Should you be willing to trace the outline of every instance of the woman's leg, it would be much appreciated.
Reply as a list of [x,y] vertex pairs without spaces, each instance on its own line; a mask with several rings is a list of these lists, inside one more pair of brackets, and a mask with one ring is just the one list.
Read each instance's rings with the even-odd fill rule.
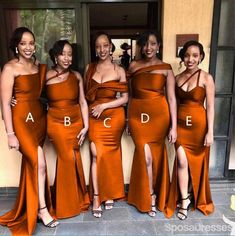
[[99,191],[98,187],[97,172],[97,164],[96,160],[97,156],[96,148],[94,143],[91,143],[90,147],[91,149],[92,158],[91,171],[92,181],[94,194],[93,199],[93,215],[98,218],[100,218],[102,214],[102,211],[99,199]]
[[156,195],[154,194],[153,185],[153,179],[152,160],[152,156],[150,148],[148,144],[145,144],[144,149],[146,163],[148,175],[149,183],[149,187],[151,198],[151,211],[148,212],[149,216],[154,217],[156,214]]
[[[50,224],[50,227],[55,227],[60,222],[55,221],[54,223],[52,217],[48,211],[45,200],[45,189],[46,171],[46,163],[43,151],[41,147],[38,147],[38,185],[39,203],[39,208],[38,217],[43,221],[44,225],[46,225]],[[51,225],[50,222],[53,222]]]
[[178,169],[178,179],[181,196],[181,207],[179,208],[178,217],[179,218],[183,220],[187,218],[187,210],[189,203],[190,205],[190,200],[188,195],[189,177],[188,162],[186,154],[182,146],[180,146],[177,150]]

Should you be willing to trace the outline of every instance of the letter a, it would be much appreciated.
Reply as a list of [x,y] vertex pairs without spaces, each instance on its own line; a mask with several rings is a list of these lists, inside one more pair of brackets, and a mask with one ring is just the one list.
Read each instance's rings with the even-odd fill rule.
[[33,116],[32,116],[31,112],[29,112],[27,118],[26,117],[26,122],[30,121],[29,120],[33,122],[34,122]]
[[148,114],[146,113],[141,113],[141,123],[147,123],[148,122],[150,118]]
[[70,117],[66,116],[64,118],[64,126],[70,126],[71,124]]
[[193,117],[191,116],[186,116],[186,126],[192,126],[192,122],[191,124],[192,121],[191,118]]

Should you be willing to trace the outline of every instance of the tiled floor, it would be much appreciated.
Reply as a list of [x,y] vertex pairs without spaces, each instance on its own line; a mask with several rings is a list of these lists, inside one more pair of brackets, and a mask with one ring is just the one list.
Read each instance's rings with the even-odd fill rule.
[[[146,214],[139,213],[136,209],[125,202],[121,202],[115,203],[114,209],[108,211],[104,211],[103,215],[101,219],[94,218],[90,212],[84,213],[76,217],[59,221],[61,224],[55,229],[48,229],[38,222],[35,235],[81,235],[85,236],[92,235],[92,236],[103,235],[114,236],[123,235],[133,236],[144,235],[148,236],[155,235],[231,235],[235,235],[235,211],[230,209],[230,199],[232,194],[235,194],[235,183],[216,182],[211,184],[212,195],[215,205],[215,211],[213,214],[206,217],[198,211],[191,211],[188,213],[188,217],[185,221],[181,221],[175,216],[170,219],[166,219],[162,213],[158,212],[155,218],[151,218]],[[0,215],[1,215],[12,207],[15,199],[15,193],[10,193],[0,195]],[[232,227],[223,221],[223,215],[232,221],[234,221],[234,233],[232,234]],[[5,227],[0,226],[0,235],[10,235],[9,230]]]

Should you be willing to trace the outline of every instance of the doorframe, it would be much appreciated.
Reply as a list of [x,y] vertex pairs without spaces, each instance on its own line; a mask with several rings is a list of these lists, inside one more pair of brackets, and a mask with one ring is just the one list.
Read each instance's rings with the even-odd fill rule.
[[211,47],[210,58],[209,71],[212,76],[216,79],[215,76],[216,72],[217,52],[220,50],[233,50],[234,52],[233,78],[233,85],[232,93],[216,93],[215,97],[222,98],[231,98],[230,112],[229,117],[229,123],[227,136],[215,136],[214,140],[219,141],[224,141],[226,142],[226,146],[224,172],[224,179],[235,179],[235,170],[229,170],[230,153],[231,147],[231,143],[232,139],[233,131],[235,111],[235,47],[233,46],[219,46],[218,43],[219,34],[220,18],[220,14],[221,10],[222,0],[214,0],[213,19],[212,26]]
[[[91,3],[145,3],[156,2],[158,5],[158,14],[159,18],[158,23],[158,28],[161,29],[161,22],[162,0],[67,0],[66,3],[62,0],[41,0],[40,2],[36,0],[21,0],[20,2],[17,0],[2,0],[0,4],[0,19],[2,23],[2,32],[6,32],[7,26],[7,22],[5,22],[4,14],[4,10],[11,9],[71,9],[75,9],[75,15],[77,42],[81,47],[79,49],[79,54],[80,58],[78,67],[82,70],[90,60],[90,27],[88,9],[88,4]],[[9,60],[6,45],[9,45],[5,36],[0,37],[0,65],[1,67]]]

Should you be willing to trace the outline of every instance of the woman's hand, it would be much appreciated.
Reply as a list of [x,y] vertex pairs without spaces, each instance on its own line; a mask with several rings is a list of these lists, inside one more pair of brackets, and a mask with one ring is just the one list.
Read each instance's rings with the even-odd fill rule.
[[92,116],[98,119],[102,113],[105,109],[105,108],[104,104],[100,104],[95,106],[91,109],[91,112]]
[[14,133],[13,134],[9,134],[8,137],[8,145],[9,149],[15,148],[18,152],[19,148],[19,142],[17,138]]
[[168,136],[168,139],[169,143],[173,143],[172,144],[176,142],[177,137],[177,133],[176,129],[170,129]]
[[12,96],[11,103],[10,103],[12,107],[13,105],[13,108],[16,104],[17,106],[17,100],[13,97]]
[[207,146],[208,147],[212,145],[213,143],[213,138],[214,140],[213,135],[213,134],[208,132],[205,137],[204,142],[204,146]]
[[84,142],[86,135],[86,134],[88,130],[87,128],[83,128],[77,136],[79,146],[80,145],[81,146]]

